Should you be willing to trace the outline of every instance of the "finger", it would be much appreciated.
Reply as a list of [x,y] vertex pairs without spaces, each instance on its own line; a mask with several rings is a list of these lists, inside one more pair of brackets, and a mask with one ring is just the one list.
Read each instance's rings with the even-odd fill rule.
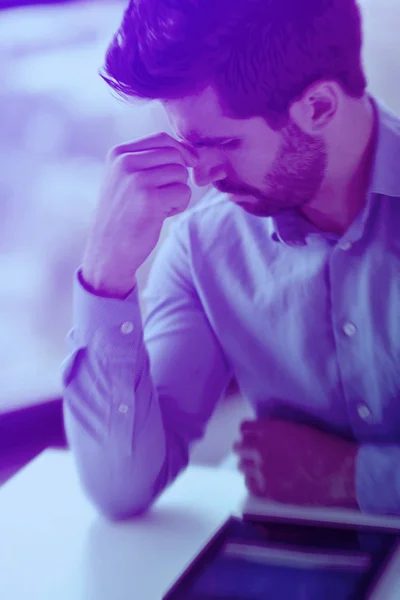
[[245,450],[250,450],[256,452],[260,452],[261,446],[259,438],[248,436],[250,437],[242,437],[241,440],[234,443],[233,448],[234,451],[239,453]]
[[140,152],[148,150],[165,148],[166,147],[172,147],[179,151],[185,163],[189,166],[194,166],[197,164],[198,160],[197,156],[181,143],[165,132],[161,132],[142,138],[116,146],[111,150],[111,154],[114,158],[123,154]]
[[139,177],[143,186],[156,188],[166,186],[176,183],[188,184],[189,176],[188,169],[181,164],[165,164],[156,167],[145,169],[136,174],[136,177]]
[[248,432],[250,433],[244,432],[246,433],[242,433],[242,444],[247,447],[254,448],[259,448],[267,443],[266,435],[264,435],[260,432]]
[[265,430],[266,424],[269,422],[265,419],[258,419],[254,420],[247,420],[243,421],[240,425],[240,430],[242,434],[249,434],[258,435]]
[[158,168],[167,165],[179,165],[187,169],[188,168],[181,154],[176,148],[170,147],[165,147],[165,148],[142,151],[135,153],[127,153],[121,154],[112,159],[123,173],[134,173],[144,171],[153,168]]
[[239,459],[249,461],[258,466],[262,466],[262,458],[260,454],[256,449],[252,448],[244,447],[240,446],[236,448],[234,446],[234,451],[239,455]]
[[244,458],[250,459],[255,459],[255,458],[258,453],[257,449],[243,444],[242,442],[236,442],[233,446],[233,451],[237,454]]
[[180,183],[174,183],[158,188],[157,189],[157,196],[161,210],[164,214],[165,217],[170,217],[186,210],[189,205],[192,193],[191,188],[187,185]]
[[245,483],[247,488],[250,492],[252,494],[259,497],[267,497],[267,489],[264,482],[259,475],[255,474],[245,476]]
[[260,423],[258,422],[252,425],[248,424],[242,424],[240,430],[242,437],[244,443],[251,446],[258,446],[263,442],[268,440],[269,428],[269,424],[266,422]]
[[253,460],[245,458],[240,458],[237,464],[237,469],[241,472],[246,475],[254,475],[255,472],[258,468],[256,464]]

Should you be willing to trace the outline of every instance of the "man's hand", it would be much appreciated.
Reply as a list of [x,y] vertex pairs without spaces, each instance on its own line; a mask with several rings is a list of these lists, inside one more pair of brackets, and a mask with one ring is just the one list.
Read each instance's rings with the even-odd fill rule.
[[245,476],[247,488],[254,495],[279,502],[303,505],[326,506],[342,506],[358,508],[355,487],[355,465],[357,445],[315,428],[305,425],[277,419],[261,419],[254,421],[244,421],[241,426],[242,440],[234,444],[234,450],[239,456],[239,469]]
[[170,216],[183,212],[188,207],[191,196],[191,189],[188,183],[189,173],[188,169],[195,166],[197,159],[186,147],[164,132],[149,137],[117,146],[111,150],[107,158],[105,174],[93,225],[90,233],[83,260],[83,275],[86,282],[94,289],[124,296],[134,285],[135,276],[138,269],[153,251],[158,241],[164,221]]

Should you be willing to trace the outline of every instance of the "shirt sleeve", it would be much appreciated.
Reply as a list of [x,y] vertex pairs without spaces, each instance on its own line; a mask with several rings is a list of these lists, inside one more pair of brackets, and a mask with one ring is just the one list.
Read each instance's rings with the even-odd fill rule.
[[362,511],[373,513],[400,515],[400,445],[384,444],[379,445],[371,444],[362,444],[358,451],[356,467],[356,486],[358,503]]
[[76,273],[74,284],[73,325],[67,336],[70,352],[61,367],[64,387],[64,417],[67,437],[76,461],[82,484],[93,501],[105,515],[117,519],[132,516],[145,510],[187,464],[191,442],[202,437],[209,417],[231,377],[230,367],[207,319],[192,280],[185,232],[178,222],[171,227],[171,233],[162,246],[153,264],[145,294],[148,315],[143,327],[136,286],[125,299],[114,299],[91,293],[83,281],[80,268]]

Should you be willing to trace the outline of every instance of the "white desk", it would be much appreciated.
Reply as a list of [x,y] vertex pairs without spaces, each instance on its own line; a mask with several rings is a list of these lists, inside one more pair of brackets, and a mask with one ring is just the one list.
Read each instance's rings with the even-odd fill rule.
[[246,495],[241,475],[233,471],[198,467],[189,468],[161,498],[149,514],[135,521],[120,523],[109,523],[99,517],[81,490],[70,454],[58,451],[46,451],[0,489],[0,600],[159,600],[183,570],[228,516],[237,510]]
[[[247,497],[241,475],[233,470],[191,466],[166,492],[148,514],[135,521],[113,524],[101,519],[80,489],[71,454],[65,452],[46,451],[0,489],[0,600],[159,600],[200,549],[230,514],[239,513],[245,504],[247,510],[269,514],[297,514],[306,518],[311,515],[307,509],[261,504],[257,501],[246,502]],[[341,522],[357,522],[374,521],[399,527],[400,519],[393,519],[361,516],[351,511],[325,511],[326,518]],[[375,598],[400,600],[400,554],[387,583]],[[324,518],[324,510],[312,510],[314,518]]]

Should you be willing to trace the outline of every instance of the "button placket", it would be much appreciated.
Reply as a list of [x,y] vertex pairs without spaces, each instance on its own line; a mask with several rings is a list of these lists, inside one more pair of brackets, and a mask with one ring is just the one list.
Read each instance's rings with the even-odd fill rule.
[[120,329],[121,333],[125,335],[129,334],[133,331],[134,327],[133,323],[129,321],[127,321],[122,324]]
[[349,337],[353,337],[357,332],[357,329],[354,323],[350,322],[346,322],[343,327],[343,330],[345,334]]
[[371,419],[372,414],[370,409],[365,403],[361,402],[360,402],[357,407],[357,412],[359,416],[363,421],[367,421]]
[[343,251],[347,251],[351,249],[352,245],[351,242],[347,241],[346,241],[339,244],[339,248]]

